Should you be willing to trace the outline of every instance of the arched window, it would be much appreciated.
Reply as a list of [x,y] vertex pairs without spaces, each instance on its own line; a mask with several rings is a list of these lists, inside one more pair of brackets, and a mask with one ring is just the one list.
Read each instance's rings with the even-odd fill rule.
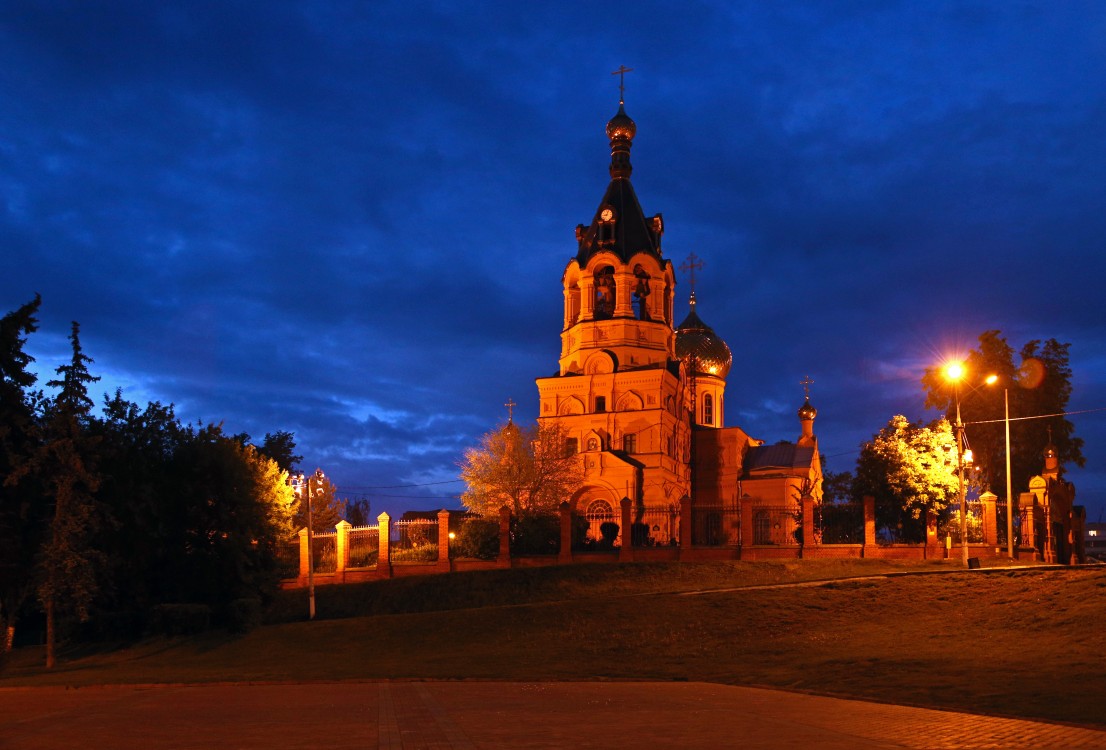
[[596,499],[589,504],[585,512],[585,517],[590,525],[587,533],[588,537],[596,542],[600,542],[603,538],[601,528],[602,524],[615,522],[615,517],[612,507],[607,501],[600,499]]
[[713,425],[713,398],[712,394],[708,393],[703,396],[703,419],[702,424],[707,425]]
[[651,320],[648,308],[648,296],[650,293],[650,277],[640,264],[635,266],[634,271],[634,280],[633,303],[636,317],[641,320]]
[[772,534],[770,513],[766,510],[757,510],[754,516],[754,544],[759,545],[763,545],[772,544]]
[[595,319],[609,319],[613,317],[615,307],[616,289],[613,266],[604,266],[595,273],[595,294],[594,315]]

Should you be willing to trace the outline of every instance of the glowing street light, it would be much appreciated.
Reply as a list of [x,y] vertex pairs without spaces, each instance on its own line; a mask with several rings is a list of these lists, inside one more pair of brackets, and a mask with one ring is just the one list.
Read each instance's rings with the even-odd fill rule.
[[964,437],[960,406],[960,382],[966,372],[962,362],[956,361],[946,365],[944,372],[946,378],[953,383],[956,412],[955,432],[957,452],[957,466],[958,488],[960,520],[960,539],[962,566],[968,567],[967,527],[966,510],[966,496],[964,482],[964,468],[965,460],[963,440]]

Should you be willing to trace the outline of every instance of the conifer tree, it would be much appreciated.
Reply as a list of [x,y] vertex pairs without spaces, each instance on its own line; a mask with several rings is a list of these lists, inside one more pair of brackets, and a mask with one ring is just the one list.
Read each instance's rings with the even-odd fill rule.
[[103,556],[90,544],[100,525],[101,515],[94,497],[101,481],[95,467],[95,438],[88,434],[93,402],[88,393],[88,385],[100,379],[89,374],[87,367],[93,360],[83,353],[79,338],[79,324],[73,321],[70,339],[73,354],[69,363],[56,368],[59,378],[48,382],[48,386],[61,389],[48,408],[44,440],[33,460],[31,470],[40,478],[53,511],[39,558],[37,594],[46,615],[46,666],[51,669],[56,663],[57,620],[60,613],[73,613],[82,621],[87,621],[92,602],[98,588],[97,571]]
[[31,391],[37,377],[27,369],[34,360],[24,350],[27,335],[38,330],[36,315],[42,300],[37,294],[34,299],[0,319],[0,616],[4,630],[0,637],[0,666],[12,649],[19,610],[34,591],[32,569],[43,531],[44,509],[40,493],[31,481],[19,482],[19,475],[24,473],[37,441],[36,406],[40,397]]

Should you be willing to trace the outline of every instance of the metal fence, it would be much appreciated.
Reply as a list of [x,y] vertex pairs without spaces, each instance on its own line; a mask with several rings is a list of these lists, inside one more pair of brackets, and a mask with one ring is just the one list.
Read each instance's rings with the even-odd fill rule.
[[850,502],[846,503],[824,503],[814,506],[814,515],[815,543],[826,544],[860,544],[864,542],[864,511],[862,503]]
[[672,504],[666,508],[662,507],[639,507],[632,513],[632,525],[631,530],[632,542],[633,546],[674,546],[678,545],[680,517],[678,506]]
[[738,546],[741,542],[740,513],[737,503],[692,507],[692,544],[698,546]]
[[399,520],[392,524],[392,542],[390,556],[391,562],[434,562],[438,556],[438,520],[421,519]]
[[314,567],[314,571],[318,573],[333,573],[337,569],[336,546],[336,532],[312,534],[312,544]]
[[751,542],[756,545],[796,546],[799,542],[795,532],[799,528],[797,520],[797,509],[793,506],[759,506],[753,511],[752,518],[753,525]]
[[[984,520],[983,503],[977,500],[970,499],[966,501],[967,511],[967,543],[982,543],[984,539]],[[950,536],[954,545],[960,544],[960,510],[959,503],[955,502],[946,509],[939,519],[938,528],[938,535],[941,540]]]
[[349,530],[349,558],[348,567],[353,568],[359,568],[374,567],[377,563],[379,551],[379,529],[378,525],[353,527]]
[[299,575],[300,553],[300,546],[298,541],[294,542],[279,543],[276,548],[276,555],[277,569],[281,578],[294,578]]

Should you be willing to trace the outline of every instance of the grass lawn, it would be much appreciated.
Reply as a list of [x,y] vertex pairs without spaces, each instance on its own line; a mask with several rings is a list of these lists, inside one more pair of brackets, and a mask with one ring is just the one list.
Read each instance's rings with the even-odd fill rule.
[[[542,680],[610,679],[690,680],[767,686],[959,710],[1106,725],[1106,568],[956,572],[946,563],[898,565],[881,561],[791,561],[776,563],[653,564],[575,566],[430,576],[318,589],[319,621],[302,622],[306,592],[285,592],[270,609],[270,623],[240,638],[218,633],[179,639],[150,639],[133,646],[89,655],[70,654],[53,673],[40,669],[41,649],[21,649],[0,681],[0,685],[402,678]],[[842,580],[823,585],[708,591],[921,569],[947,574]]]

